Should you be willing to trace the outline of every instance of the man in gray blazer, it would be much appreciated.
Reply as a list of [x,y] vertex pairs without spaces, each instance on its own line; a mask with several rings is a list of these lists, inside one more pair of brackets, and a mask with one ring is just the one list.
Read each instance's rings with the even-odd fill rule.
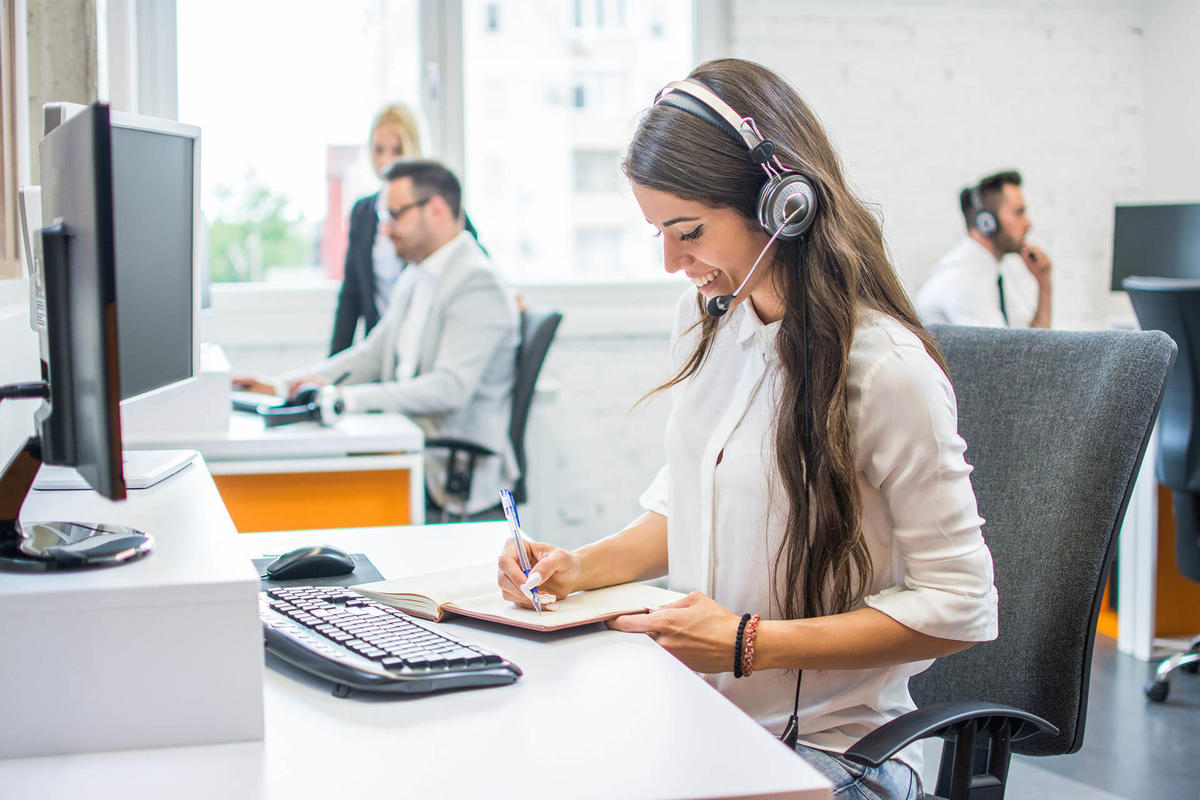
[[[303,384],[321,386],[317,399],[324,409],[336,406],[348,413],[376,411],[407,413],[428,437],[449,436],[473,441],[502,455],[477,461],[466,511],[472,513],[497,505],[499,488],[511,488],[518,469],[508,434],[519,332],[518,311],[513,298],[472,236],[464,231],[460,183],[451,171],[437,162],[412,160],[396,162],[387,169],[386,208],[383,229],[407,266],[401,274],[384,317],[363,341],[321,362],[283,374],[273,383],[235,377],[236,386],[291,395]],[[435,503],[457,514],[460,502],[445,497],[446,455],[431,451],[426,457],[426,486]]]

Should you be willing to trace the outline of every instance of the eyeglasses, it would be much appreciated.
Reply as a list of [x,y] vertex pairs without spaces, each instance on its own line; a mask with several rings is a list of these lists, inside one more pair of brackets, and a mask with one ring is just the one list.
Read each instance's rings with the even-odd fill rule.
[[423,206],[431,201],[432,197],[428,197],[423,199],[394,208],[386,208],[385,211],[388,217],[393,221],[398,221],[401,216],[411,209]]

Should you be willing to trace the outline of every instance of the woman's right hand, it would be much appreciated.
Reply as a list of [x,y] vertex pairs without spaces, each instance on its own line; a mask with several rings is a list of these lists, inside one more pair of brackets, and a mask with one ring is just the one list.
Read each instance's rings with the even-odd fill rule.
[[525,542],[529,558],[533,565],[527,580],[521,569],[514,542],[510,540],[506,544],[498,560],[498,582],[504,598],[522,607],[533,608],[530,597],[521,590],[522,584],[532,588],[536,586],[540,592],[549,594],[559,599],[581,589],[582,563],[577,554],[546,543],[536,542]]

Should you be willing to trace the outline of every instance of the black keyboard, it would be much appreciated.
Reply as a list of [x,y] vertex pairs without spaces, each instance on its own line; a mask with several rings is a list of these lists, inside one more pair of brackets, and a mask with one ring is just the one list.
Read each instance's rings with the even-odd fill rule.
[[483,648],[449,636],[401,611],[340,587],[297,586],[260,591],[260,612],[267,649],[296,667],[338,684],[334,693],[344,697],[352,689],[380,692],[421,693],[448,689],[510,684],[523,674],[515,664]]

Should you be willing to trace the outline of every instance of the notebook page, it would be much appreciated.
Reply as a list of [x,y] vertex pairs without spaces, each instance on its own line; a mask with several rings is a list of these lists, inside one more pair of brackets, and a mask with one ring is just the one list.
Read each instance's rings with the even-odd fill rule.
[[657,608],[683,598],[683,594],[642,583],[628,583],[604,588],[576,593],[558,601],[551,609],[539,615],[536,611],[519,607],[502,597],[498,588],[485,594],[455,601],[447,608],[464,614],[535,629],[548,630],[569,627],[612,618],[625,613],[634,613]]
[[427,598],[435,608],[458,598],[473,596],[494,589],[498,594],[497,579],[497,566],[494,561],[425,574],[356,585],[350,588],[389,603],[388,597],[393,598],[392,602],[399,603],[408,597]]

